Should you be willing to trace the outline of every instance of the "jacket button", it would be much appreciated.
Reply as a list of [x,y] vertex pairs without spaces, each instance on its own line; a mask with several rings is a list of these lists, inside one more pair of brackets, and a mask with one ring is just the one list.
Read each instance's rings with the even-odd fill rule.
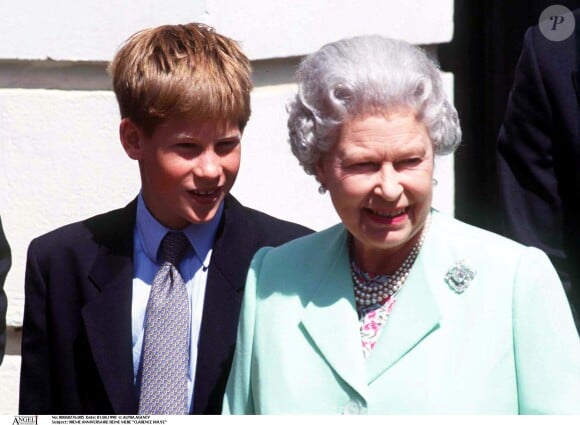
[[357,400],[351,400],[344,406],[343,413],[343,414],[348,415],[356,415],[363,414],[364,412],[364,408],[361,403]]

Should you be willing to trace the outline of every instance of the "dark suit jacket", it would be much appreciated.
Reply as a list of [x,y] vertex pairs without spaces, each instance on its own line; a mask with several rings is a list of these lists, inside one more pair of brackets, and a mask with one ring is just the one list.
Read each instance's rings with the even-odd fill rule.
[[[549,255],[560,275],[575,314],[577,327],[580,331],[580,139],[579,124],[580,80],[578,72],[578,34],[574,34],[565,41],[553,42],[544,37],[536,26],[527,31],[498,141],[498,169],[506,235],[518,241],[542,249]],[[580,10],[575,10],[576,31],[580,25]]]
[[[26,273],[19,413],[37,414],[136,414],[138,406],[133,377],[131,329],[131,309],[133,266],[133,232],[137,207],[135,201],[126,207],[64,227],[33,240],[29,246]],[[214,246],[209,271],[200,336],[196,375],[193,413],[219,414],[232,358],[244,283],[250,261],[257,249],[263,246],[275,246],[311,232],[305,227],[279,220],[241,205],[232,196],[228,196]]]
[[1,364],[5,353],[6,343],[6,322],[7,302],[7,298],[3,288],[7,274],[11,266],[11,252],[3,230],[1,220],[0,221],[0,364]]

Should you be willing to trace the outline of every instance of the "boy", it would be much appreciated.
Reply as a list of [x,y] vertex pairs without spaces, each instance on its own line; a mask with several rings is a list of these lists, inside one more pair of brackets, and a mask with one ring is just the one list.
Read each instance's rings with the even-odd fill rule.
[[27,260],[20,396],[20,413],[39,414],[219,414],[232,357],[244,280],[252,255],[263,245],[277,245],[311,232],[307,229],[241,206],[229,193],[240,166],[240,139],[250,115],[251,67],[236,43],[201,24],[163,26],[138,32],[123,45],[109,67],[121,113],[120,140],[128,156],[138,162],[142,187],[137,199],[124,208],[60,228],[31,242]]

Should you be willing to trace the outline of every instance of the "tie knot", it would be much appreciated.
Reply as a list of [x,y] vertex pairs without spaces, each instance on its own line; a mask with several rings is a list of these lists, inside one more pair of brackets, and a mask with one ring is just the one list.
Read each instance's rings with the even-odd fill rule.
[[168,232],[162,241],[161,246],[161,253],[163,262],[168,262],[175,266],[177,266],[184,254],[187,249],[190,245],[189,241],[185,235],[181,232]]

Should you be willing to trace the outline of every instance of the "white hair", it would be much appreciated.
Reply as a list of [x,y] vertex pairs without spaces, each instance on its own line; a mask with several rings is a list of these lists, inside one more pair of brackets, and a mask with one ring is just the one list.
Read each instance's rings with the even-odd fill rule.
[[338,139],[343,122],[348,119],[370,113],[379,113],[403,107],[411,108],[425,126],[432,142],[435,154],[441,155],[453,152],[461,142],[461,131],[456,110],[446,97],[438,67],[423,50],[406,42],[375,35],[340,40],[326,45],[303,60],[296,73],[298,93],[288,106],[289,117],[288,121],[289,139],[292,150],[307,174],[315,174],[317,162],[323,153],[328,152]]

